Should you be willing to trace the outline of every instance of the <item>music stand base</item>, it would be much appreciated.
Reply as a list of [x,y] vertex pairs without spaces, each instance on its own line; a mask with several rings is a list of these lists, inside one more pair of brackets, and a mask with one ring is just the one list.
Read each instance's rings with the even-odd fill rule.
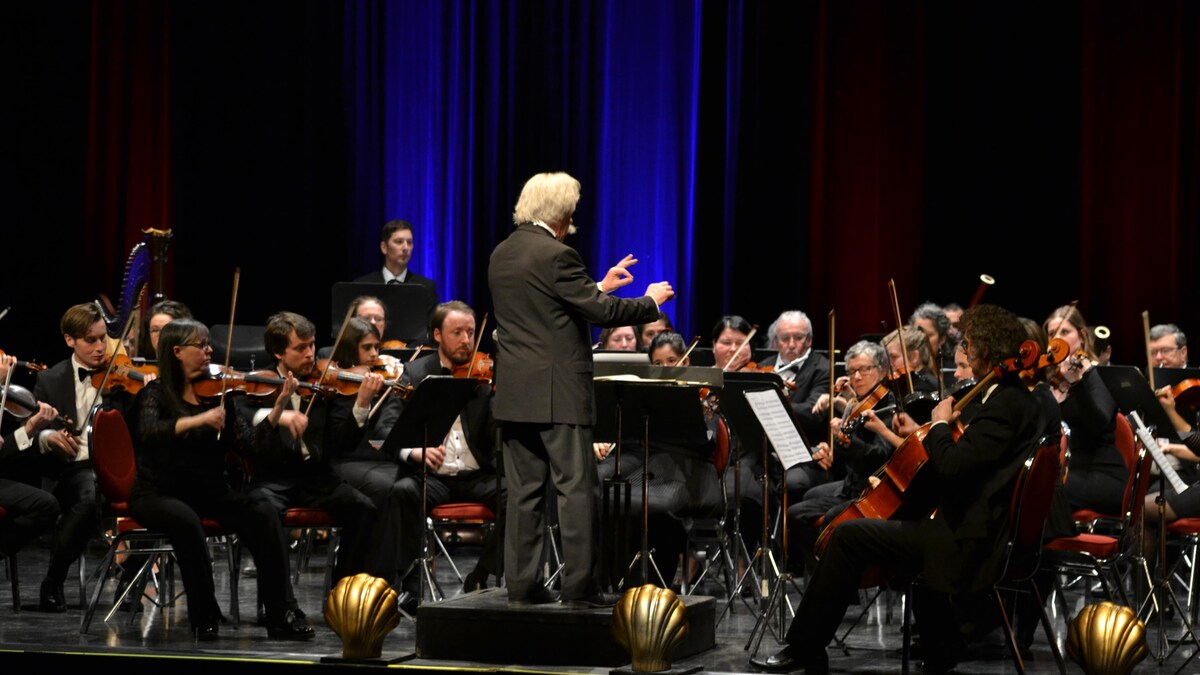
[[[673,668],[661,671],[655,671],[655,675],[689,675],[703,670],[703,666],[694,666],[686,668]],[[631,665],[614,669],[609,671],[611,675],[645,675],[645,671],[637,671],[633,670]]]
[[395,658],[389,659],[382,658],[370,659],[356,659],[340,657],[322,657],[319,663],[328,664],[335,664],[361,666],[371,666],[386,667],[390,665],[405,662],[416,658],[416,653],[412,652]]

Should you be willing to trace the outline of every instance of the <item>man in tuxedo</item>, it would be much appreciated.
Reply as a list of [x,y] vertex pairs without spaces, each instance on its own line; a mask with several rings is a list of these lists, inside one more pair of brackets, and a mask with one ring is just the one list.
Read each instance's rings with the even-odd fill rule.
[[125,392],[103,395],[93,383],[93,375],[102,371],[106,361],[106,325],[100,307],[94,302],[72,306],[64,314],[59,324],[65,343],[72,351],[71,356],[39,374],[34,390],[34,399],[47,403],[64,415],[73,419],[74,428],[68,428],[59,420],[38,432],[36,443],[37,450],[19,458],[20,462],[33,461],[43,478],[43,486],[57,498],[62,516],[53,538],[52,552],[46,575],[41,584],[39,606],[42,611],[63,612],[66,608],[63,586],[70,565],[79,558],[91,537],[98,532],[100,513],[96,496],[95,481],[86,434],[79,433],[91,410],[97,403],[125,412],[132,398]]
[[[58,416],[58,412],[47,403],[40,402],[29,417],[19,420],[12,415],[3,418],[3,435],[0,439],[0,504],[9,514],[0,523],[0,555],[11,556],[42,531],[53,526],[59,515],[59,501],[48,492],[16,480],[5,471],[8,460],[19,457],[26,450],[32,448],[37,434]],[[0,386],[9,381],[16,360],[15,356],[0,356]]]
[[562,242],[575,229],[571,220],[580,196],[580,181],[564,173],[541,173],[526,181],[514,210],[515,229],[492,253],[488,273],[498,332],[493,414],[500,421],[508,502],[504,570],[510,604],[554,602],[557,598],[542,585],[543,539],[545,528],[546,489],[551,480],[557,492],[564,562],[560,598],[575,607],[605,602],[590,572],[593,564],[596,471],[592,429],[595,419],[590,325],[617,326],[650,322],[658,317],[659,305],[674,296],[668,282],[651,283],[643,297],[625,300],[608,294],[634,280],[627,268],[637,261],[630,255],[611,268],[599,284],[590,277],[579,253]]
[[[789,310],[781,313],[767,330],[769,346],[778,352],[775,363],[770,364],[788,385],[788,401],[795,420],[809,443],[817,443],[827,436],[828,423],[827,416],[815,413],[814,408],[821,395],[829,392],[829,359],[812,351],[813,336],[811,321],[803,311]],[[796,466],[788,471],[787,482],[790,502],[796,503],[810,487],[830,481],[831,475],[814,461]]]
[[[925,654],[925,672],[948,672],[956,663],[964,643],[959,627],[966,624],[963,613],[978,606],[968,601],[990,587],[1002,573],[1006,558],[1005,536],[1013,485],[1023,461],[1039,438],[1039,404],[1014,372],[991,385],[970,425],[955,442],[950,426],[956,419],[952,397],[942,401],[933,409],[933,422],[923,443],[930,457],[923,471],[933,470],[942,493],[934,516],[911,521],[867,519],[845,521],[833,531],[787,634],[785,648],[766,659],[753,659],[752,664],[770,670],[790,671],[804,668],[807,673],[828,673],[827,647],[844,616],[850,598],[871,565],[883,565],[904,579],[923,573],[924,582],[915,586],[914,607],[924,645],[939,645],[935,653]],[[964,342],[976,378],[982,379],[1000,362],[1017,354],[1026,333],[1016,316],[993,305],[978,305],[963,314]]]
[[439,300],[437,288],[435,281],[410,270],[409,266],[414,246],[413,225],[409,222],[398,218],[387,222],[381,230],[380,243],[380,250],[384,257],[384,264],[382,268],[354,280],[359,283],[410,284],[419,285],[427,290],[428,294],[427,316],[431,315]]
[[[295,393],[277,422],[279,433],[268,436],[269,441],[251,450],[248,458],[251,476],[250,495],[269,502],[281,513],[292,507],[320,508],[327,510],[341,527],[342,537],[334,579],[365,571],[386,578],[383,570],[366,569],[374,558],[368,555],[369,535],[377,508],[367,496],[343,480],[334,469],[335,445],[353,447],[361,441],[373,397],[382,389],[382,377],[369,373],[360,386],[352,413],[335,424],[326,424],[327,404],[319,399],[311,405]],[[277,360],[276,368],[280,378],[294,377],[302,381],[314,373],[315,326],[303,316],[290,312],[279,312],[268,319],[264,335],[264,346]],[[261,408],[247,396],[238,400],[238,412],[255,425],[267,423],[270,408]]]
[[[420,504],[421,462],[426,466],[428,507],[455,502],[485,503],[497,513],[499,534],[492,533],[485,539],[478,564],[464,581],[464,590],[470,591],[487,586],[488,576],[499,573],[499,543],[503,538],[506,494],[502,477],[498,476],[494,460],[495,426],[491,412],[491,386],[485,385],[477,388],[442,443],[435,447],[400,449],[399,457],[409,468],[396,488],[408,495],[404,502]],[[467,365],[475,351],[476,316],[472,308],[459,300],[438,305],[431,321],[431,334],[438,348],[435,353],[412,362],[406,367],[402,380],[416,387],[429,376],[452,374],[454,367]],[[420,510],[409,517],[401,532],[406,542],[402,547],[401,570],[411,564],[419,548]]]

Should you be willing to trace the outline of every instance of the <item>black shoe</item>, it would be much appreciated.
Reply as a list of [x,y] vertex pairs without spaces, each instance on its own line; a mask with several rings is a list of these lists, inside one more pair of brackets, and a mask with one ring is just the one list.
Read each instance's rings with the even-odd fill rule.
[[828,658],[824,651],[814,654],[808,658],[803,658],[790,647],[786,647],[778,652],[764,659],[754,658],[750,660],[751,665],[761,669],[773,672],[788,672],[803,669],[807,675],[823,675],[829,672],[828,663]]
[[463,589],[464,594],[488,587],[487,582],[489,575],[488,571],[477,568],[469,574],[464,580]]
[[525,597],[517,597],[509,596],[508,603],[511,606],[527,606],[544,605],[558,602],[560,598],[559,594],[540,585],[536,585]]
[[298,641],[309,640],[316,636],[313,628],[307,624],[303,612],[297,609],[288,609],[280,622],[267,626],[268,637],[272,639],[291,640]]
[[601,593],[595,593],[584,597],[570,600],[564,600],[564,604],[569,608],[574,609],[600,609],[613,607],[616,603],[616,598],[605,595]]
[[219,636],[217,625],[212,624],[194,626],[194,632],[196,641],[201,642],[213,642],[218,640]]
[[41,583],[40,592],[39,610],[43,612],[51,612],[60,613],[66,611],[66,601],[62,583],[56,583],[48,578]]

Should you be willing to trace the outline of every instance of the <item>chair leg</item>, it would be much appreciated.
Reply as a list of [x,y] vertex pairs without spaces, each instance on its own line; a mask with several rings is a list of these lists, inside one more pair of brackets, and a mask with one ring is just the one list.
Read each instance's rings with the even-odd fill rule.
[[1020,649],[1017,643],[1007,611],[1005,610],[1004,601],[998,589],[994,587],[992,589],[992,595],[1001,623],[1012,659],[1018,673],[1022,675],[1025,673],[1024,661],[1020,653]]
[[18,573],[18,566],[16,553],[5,557],[6,571],[7,575],[10,579],[11,585],[12,600],[14,612],[19,613],[21,609],[20,593]]

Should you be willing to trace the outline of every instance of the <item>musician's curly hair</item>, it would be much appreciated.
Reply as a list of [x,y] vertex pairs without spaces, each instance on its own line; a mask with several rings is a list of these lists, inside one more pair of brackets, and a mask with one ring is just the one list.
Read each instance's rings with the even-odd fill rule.
[[983,304],[965,310],[961,322],[965,336],[975,357],[980,359],[991,368],[1008,358],[1018,356],[1021,345],[1026,338],[1026,332],[1018,317],[1009,311],[995,305]]

